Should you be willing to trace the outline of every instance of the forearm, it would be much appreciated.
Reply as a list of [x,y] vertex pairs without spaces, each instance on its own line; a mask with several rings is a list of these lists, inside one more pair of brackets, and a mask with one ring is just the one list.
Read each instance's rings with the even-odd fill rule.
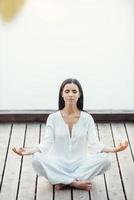
[[33,147],[35,148],[27,148],[25,155],[31,155],[37,152],[41,152],[38,147]]
[[116,151],[116,147],[104,147],[101,152],[104,153],[102,152],[109,153],[115,153]]

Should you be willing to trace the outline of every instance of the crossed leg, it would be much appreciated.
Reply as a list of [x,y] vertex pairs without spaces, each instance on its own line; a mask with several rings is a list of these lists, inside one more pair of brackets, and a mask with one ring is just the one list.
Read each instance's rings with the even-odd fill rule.
[[[76,180],[72,182],[69,186],[73,187],[74,188],[83,190],[88,191],[90,191],[92,188],[92,183],[90,181],[84,180]],[[68,185],[60,184],[56,184],[55,187],[56,190],[60,190],[67,186]]]

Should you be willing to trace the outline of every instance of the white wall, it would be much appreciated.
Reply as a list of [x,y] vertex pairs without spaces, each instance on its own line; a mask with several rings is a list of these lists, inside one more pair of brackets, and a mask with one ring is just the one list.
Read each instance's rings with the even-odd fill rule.
[[65,78],[72,77],[79,79],[83,87],[85,98],[85,108],[92,109],[134,109],[134,19],[134,0],[42,0],[28,0],[19,14],[9,23],[4,23],[1,19],[0,24],[0,109],[57,109],[58,93],[59,87],[61,83]]

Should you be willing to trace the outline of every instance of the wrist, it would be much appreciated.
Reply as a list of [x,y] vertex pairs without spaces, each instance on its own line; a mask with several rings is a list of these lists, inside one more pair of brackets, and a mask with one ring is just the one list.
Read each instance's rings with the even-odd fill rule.
[[115,146],[112,150],[112,153],[116,153],[116,149]]

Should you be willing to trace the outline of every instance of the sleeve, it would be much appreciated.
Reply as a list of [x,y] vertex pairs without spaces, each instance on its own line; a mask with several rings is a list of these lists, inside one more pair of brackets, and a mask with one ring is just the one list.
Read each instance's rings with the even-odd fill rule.
[[92,117],[90,117],[90,120],[88,128],[88,149],[90,149],[94,152],[96,153],[100,153],[105,146],[105,145],[100,142],[99,141],[96,127],[95,123]]
[[45,129],[45,134],[43,142],[42,142],[37,146],[41,152],[45,153],[46,154],[49,152],[52,147],[54,143],[54,128],[53,121],[51,115],[49,115],[47,121]]

